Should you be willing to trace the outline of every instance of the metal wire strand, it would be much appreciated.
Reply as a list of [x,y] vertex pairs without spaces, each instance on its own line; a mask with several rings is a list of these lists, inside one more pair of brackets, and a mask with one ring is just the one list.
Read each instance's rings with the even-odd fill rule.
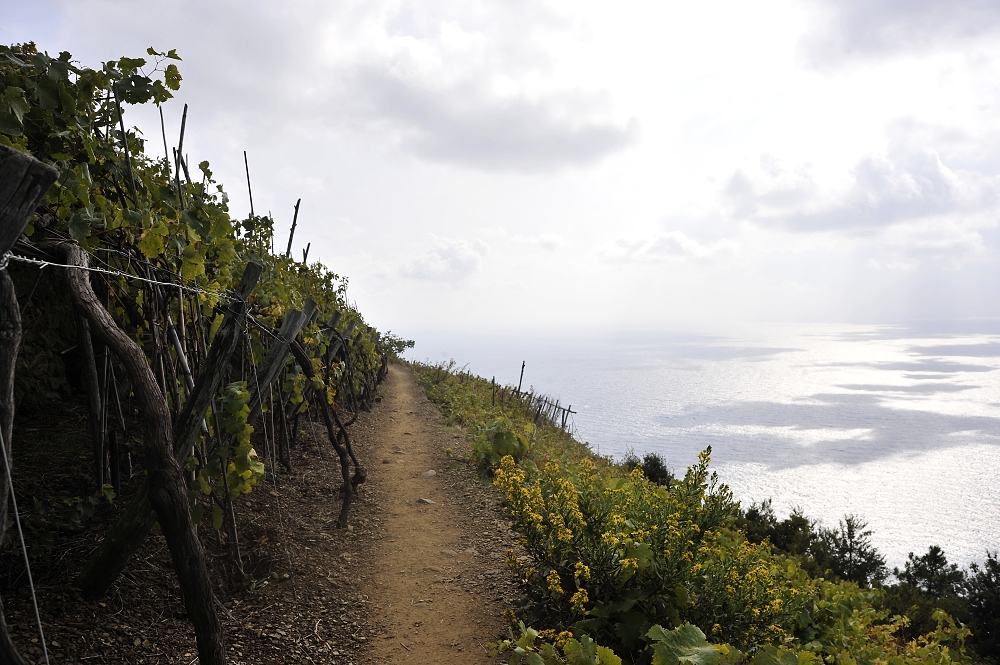
[[0,426],[0,449],[2,449],[3,463],[9,488],[9,492],[24,559],[39,633],[46,664],[49,665],[49,657],[40,615],[35,587],[33,581],[30,565],[15,495],[7,448],[3,435],[2,428]]
[[175,288],[179,288],[190,292],[202,294],[218,298],[224,301],[230,301],[236,299],[235,295],[227,291],[212,291],[175,282],[166,282],[147,278],[111,269],[100,268],[91,266],[86,267],[74,265],[63,264],[25,257],[8,252],[0,260],[0,270],[5,269],[7,261],[11,260],[34,265],[44,268],[49,266],[62,268],[83,270],[140,281],[152,284]]

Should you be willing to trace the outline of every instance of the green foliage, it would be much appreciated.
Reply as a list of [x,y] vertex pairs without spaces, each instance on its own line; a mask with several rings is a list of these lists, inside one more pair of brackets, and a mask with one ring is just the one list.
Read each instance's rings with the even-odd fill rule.
[[673,474],[660,454],[653,451],[648,452],[640,459],[630,447],[621,461],[621,465],[630,472],[638,466],[642,466],[642,472],[647,479],[669,489]]
[[708,642],[704,633],[695,626],[686,623],[673,630],[668,631],[658,625],[654,626],[647,632],[646,637],[652,642],[651,647],[653,652],[652,665],[719,665],[735,662],[741,654],[727,645],[715,645]]
[[[529,411],[521,400],[509,397],[503,405],[494,394],[491,382],[480,377],[466,374],[453,361],[432,365],[412,364],[414,375],[430,400],[440,404],[449,422],[463,425],[470,431],[473,447],[484,451],[493,448],[489,439],[491,424],[499,418],[509,420],[509,431],[522,434],[530,445],[532,459],[569,462],[581,456],[591,455],[589,449],[560,428],[553,427],[542,421],[535,423],[535,413]],[[487,455],[494,465],[500,460]],[[597,460],[598,465],[607,465],[607,460]],[[477,462],[485,458],[477,455]]]
[[975,563],[971,565],[964,584],[964,596],[968,604],[973,634],[973,644],[979,654],[990,657],[993,662],[1000,662],[1000,560],[995,552],[988,552],[982,567]]
[[496,656],[511,650],[510,665],[519,665],[523,663],[529,665],[621,665],[622,661],[611,649],[598,645],[586,634],[577,639],[567,632],[557,634],[553,631],[539,631],[525,626],[524,622],[518,622],[519,636],[516,640],[512,639],[504,640],[491,645],[490,656]]
[[885,580],[888,574],[884,558],[871,543],[870,539],[872,532],[867,529],[867,523],[854,515],[847,515],[840,521],[838,529],[820,529],[818,540],[811,545],[811,553],[816,560],[827,565],[839,578],[851,581],[861,586],[878,586]]
[[888,575],[884,558],[870,542],[871,533],[866,524],[856,516],[848,515],[841,520],[837,529],[817,528],[817,524],[804,516],[801,510],[796,509],[784,520],[778,521],[769,499],[758,503],[754,503],[738,517],[737,524],[754,543],[769,542],[776,552],[794,555],[800,559],[803,568],[814,576],[826,576],[853,581],[861,586],[880,586]]
[[502,458],[509,455],[516,461],[521,459],[527,454],[531,447],[530,438],[536,428],[531,422],[518,426],[508,417],[504,415],[500,415],[487,423],[482,434],[472,445],[473,454],[478,467],[482,473],[488,473],[497,466]]
[[929,548],[927,553],[918,557],[911,552],[902,572],[896,567],[892,573],[902,582],[913,586],[926,593],[938,598],[948,595],[956,595],[965,580],[965,574],[959,568],[957,564],[950,564],[940,546],[934,545]]
[[[571,639],[605,645],[628,663],[748,663],[755,665],[969,663],[963,647],[970,631],[943,612],[935,611],[928,631],[911,637],[904,633],[909,619],[892,615],[880,605],[885,591],[862,588],[848,577],[870,584],[884,579],[884,562],[870,544],[870,533],[862,521],[848,515],[837,530],[820,530],[799,511],[779,522],[768,502],[752,505],[744,514],[709,469],[709,450],[668,488],[648,480],[638,458],[631,471],[595,456],[567,435],[557,436],[540,426],[520,461],[505,455],[495,469],[494,479],[516,528],[524,554],[508,553],[508,566],[517,574],[525,595],[515,604],[520,638],[500,643],[501,651],[514,650],[513,663],[564,663],[569,656],[563,648]],[[503,410],[494,402],[490,382],[458,372],[452,364],[414,367],[419,382],[452,420],[469,428],[473,450],[484,446],[499,414],[511,419],[510,430],[532,419],[514,403]],[[984,607],[994,607],[1000,565],[994,565],[977,578]]]
[[729,528],[736,510],[729,489],[708,472],[709,455],[707,450],[670,491],[645,479],[639,467],[625,478],[603,474],[586,458],[568,469],[551,462],[534,472],[530,463],[517,468],[512,458],[504,458],[494,477],[534,566],[522,571],[527,593],[520,603],[522,617],[531,623],[552,622],[591,634],[600,642],[614,646],[621,653],[636,653],[646,648],[642,638],[655,623],[677,626],[686,620],[701,625],[718,637],[747,646],[783,637],[790,619],[806,600],[788,581],[788,569],[770,557],[767,548],[747,542],[743,535]]
[[394,334],[389,330],[381,335],[382,346],[391,358],[398,360],[404,351],[415,346],[414,340],[406,340]]

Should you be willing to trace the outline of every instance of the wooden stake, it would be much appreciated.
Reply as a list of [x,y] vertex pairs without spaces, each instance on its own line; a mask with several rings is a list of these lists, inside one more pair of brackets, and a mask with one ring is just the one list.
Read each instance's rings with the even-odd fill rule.
[[293,239],[297,223],[297,218],[299,211],[299,207],[301,202],[301,198],[299,198],[294,207],[294,212],[293,219],[285,255],[287,259],[290,258]]
[[250,216],[254,218],[254,210],[252,196],[252,190],[251,186],[247,155],[246,151],[244,151],[244,157],[247,180],[250,205]]

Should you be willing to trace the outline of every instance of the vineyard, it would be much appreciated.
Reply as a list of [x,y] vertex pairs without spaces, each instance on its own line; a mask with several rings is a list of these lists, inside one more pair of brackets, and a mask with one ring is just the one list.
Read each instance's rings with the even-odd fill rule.
[[[237,505],[280,470],[289,471],[303,420],[320,421],[340,463],[338,527],[348,527],[353,495],[368,473],[353,449],[349,430],[360,412],[372,408],[389,361],[409,343],[370,327],[346,298],[346,281],[320,264],[293,259],[291,236],[285,253],[274,252],[274,219],[252,213],[243,221],[230,217],[227,195],[204,160],[193,168],[183,147],[187,108],[173,149],[163,130],[163,156],[153,156],[151,145],[123,119],[130,105],[166,103],[181,84],[177,53],[149,50],[147,58],[123,58],[94,70],[75,63],[68,52],[53,58],[28,44],[0,48],[0,220],[5,270],[0,273],[0,318],[4,330],[1,369],[5,391],[0,400],[6,474],[0,481],[0,516],[11,515],[17,532],[6,535],[22,553],[29,584],[32,557],[23,532],[75,532],[113,500],[113,520],[74,582],[87,600],[103,597],[156,525],[166,538],[187,616],[193,624],[201,663],[225,663],[225,644],[213,584],[253,586],[253,574],[244,568]],[[88,484],[75,499],[35,497],[35,506],[7,504],[11,468],[20,437],[15,410],[40,417],[76,392],[85,394],[89,444],[86,460]],[[25,661],[0,616],[0,663]],[[225,547],[225,566],[208,566],[203,540],[211,532]],[[225,571],[226,580],[211,579],[209,569]],[[42,662],[49,658],[41,636]]]

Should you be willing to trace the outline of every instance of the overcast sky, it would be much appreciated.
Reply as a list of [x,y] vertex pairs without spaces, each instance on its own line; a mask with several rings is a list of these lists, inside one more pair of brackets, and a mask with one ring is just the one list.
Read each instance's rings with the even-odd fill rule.
[[[241,152],[248,150],[256,210],[275,214],[278,246],[284,248],[295,199],[302,198],[295,253],[311,241],[310,255],[350,278],[350,294],[372,324],[404,334],[444,329],[477,332],[564,331],[589,327],[651,329],[726,320],[872,322],[1000,316],[1000,3],[978,0],[762,0],[755,2],[528,2],[520,0],[115,2],[87,0],[4,2],[0,37],[4,43],[32,40],[51,54],[67,49],[83,64],[175,47],[181,56],[182,90],[165,108],[169,132],[176,136],[184,102],[190,105],[185,147],[194,163],[206,158],[231,195],[234,215],[249,211]],[[125,117],[146,130],[155,154],[160,126],[137,109]]]

